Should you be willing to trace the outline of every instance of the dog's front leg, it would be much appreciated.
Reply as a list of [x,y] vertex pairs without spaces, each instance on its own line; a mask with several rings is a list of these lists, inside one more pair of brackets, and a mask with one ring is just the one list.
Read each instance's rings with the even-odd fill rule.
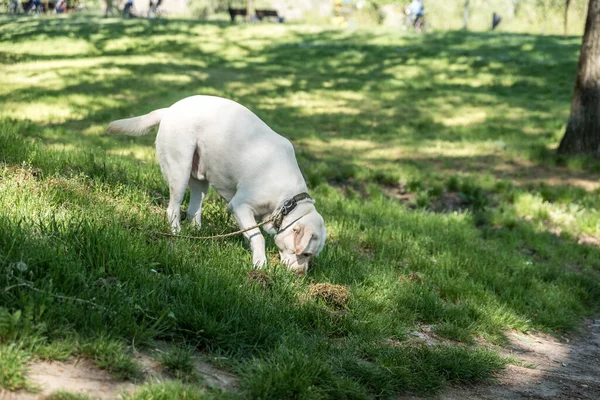
[[[253,266],[260,268],[266,265],[265,241],[258,227],[244,233],[244,235],[249,242],[253,255]],[[229,206],[240,228],[245,229],[257,224],[252,209],[246,205],[240,205],[236,206],[231,203]]]

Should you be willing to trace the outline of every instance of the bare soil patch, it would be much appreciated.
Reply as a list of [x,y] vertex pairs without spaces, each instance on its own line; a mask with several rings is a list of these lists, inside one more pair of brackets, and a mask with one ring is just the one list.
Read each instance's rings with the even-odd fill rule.
[[74,393],[83,394],[99,399],[118,399],[121,393],[133,391],[136,387],[133,383],[114,380],[108,372],[100,369],[88,360],[80,359],[64,362],[37,361],[29,365],[27,377],[40,391],[36,394],[21,392],[13,393],[5,392],[0,395],[1,400],[16,400],[43,399],[55,391],[66,391]]
[[[510,365],[498,375],[496,383],[478,385],[470,387],[451,387],[433,398],[441,400],[492,399],[508,400],[523,399],[600,399],[600,320],[588,321],[582,333],[559,339],[543,334],[524,334],[513,332],[508,333],[509,345],[504,347],[496,347],[502,354],[518,359],[521,365]],[[416,397],[400,397],[405,400],[418,398]]]
[[[132,393],[145,383],[152,382],[164,382],[172,379],[158,362],[147,354],[137,353],[136,362],[142,367],[144,378],[138,382],[120,381],[115,379],[107,372],[97,367],[91,362],[85,359],[77,359],[64,362],[38,361],[31,363],[28,368],[27,376],[31,383],[38,389],[38,393],[18,392],[0,392],[0,400],[42,400],[54,392],[61,391],[86,395],[93,399],[122,399],[124,394]],[[194,361],[196,372],[201,379],[202,386],[225,391],[234,391],[238,389],[239,379],[234,375],[218,368],[196,357]]]
[[509,179],[519,186],[543,183],[553,186],[564,186],[579,187],[589,191],[600,189],[600,184],[595,173],[583,170],[582,171],[572,170],[563,166],[555,166],[541,165],[535,162],[524,159],[508,159],[501,155],[487,155],[475,157],[432,158],[424,160],[418,157],[406,157],[414,159],[424,161],[428,164],[434,165],[436,169],[442,169],[448,173],[463,175],[465,171],[485,171],[493,175],[498,179]]

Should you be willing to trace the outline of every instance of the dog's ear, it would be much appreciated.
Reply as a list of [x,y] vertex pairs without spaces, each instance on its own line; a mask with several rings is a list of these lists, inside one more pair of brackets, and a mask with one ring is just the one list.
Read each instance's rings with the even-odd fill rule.
[[306,252],[311,239],[315,236],[315,234],[311,227],[301,223],[299,223],[293,228],[294,234],[294,238],[295,254],[298,255],[302,254]]

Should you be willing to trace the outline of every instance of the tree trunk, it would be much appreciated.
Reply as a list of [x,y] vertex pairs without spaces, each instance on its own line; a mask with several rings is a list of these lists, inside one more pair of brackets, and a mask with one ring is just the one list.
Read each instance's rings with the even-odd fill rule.
[[565,0],[564,22],[564,36],[566,37],[568,33],[568,12],[571,1],[572,0]]
[[465,0],[465,2],[463,14],[463,28],[464,30],[468,30],[469,9],[470,4],[470,0]]
[[512,20],[513,19],[514,19],[516,13],[515,0],[507,0],[507,18]]
[[251,21],[252,19],[253,1],[251,0],[247,0],[247,10],[246,19],[247,21]]
[[522,3],[523,0],[513,0],[514,6],[514,15],[516,18],[519,14],[519,13]]
[[589,3],[584,35],[580,55],[577,74],[571,106],[571,110],[565,133],[558,149],[559,154],[585,154],[600,158],[600,0],[590,0]]

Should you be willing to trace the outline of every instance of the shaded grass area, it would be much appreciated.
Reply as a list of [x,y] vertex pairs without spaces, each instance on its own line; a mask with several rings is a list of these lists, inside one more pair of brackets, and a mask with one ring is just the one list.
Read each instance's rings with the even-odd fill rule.
[[189,349],[177,347],[166,352],[160,356],[161,365],[163,365],[172,376],[182,380],[191,382],[196,381],[199,379],[195,372],[195,367],[193,361],[194,348]]
[[[140,375],[127,346],[144,349],[157,340],[171,341],[181,346],[161,362],[183,381],[188,381],[187,345],[211,355],[243,379],[239,394],[212,392],[206,395],[260,398],[366,398],[438,391],[449,383],[470,383],[490,377],[507,362],[495,353],[472,346],[478,337],[502,344],[505,329],[559,331],[573,329],[583,317],[598,310],[600,299],[600,249],[578,243],[582,237],[600,237],[598,164],[588,159],[563,160],[550,151],[563,132],[580,38],[456,33],[402,37],[390,32],[328,30],[308,26],[280,25],[232,26],[181,21],[129,21],[80,18],[0,20],[0,103],[0,244],[1,342],[21,344],[27,356],[57,359],[80,353],[123,378],[135,379]],[[231,97],[252,109],[273,128],[294,141],[301,166],[330,233],[328,244],[307,278],[298,279],[274,264],[259,285],[248,273],[252,258],[240,237],[210,243],[168,240],[155,233],[167,231],[164,213],[168,192],[154,158],[153,135],[135,139],[103,135],[103,129],[110,120],[144,113],[197,93]],[[223,202],[211,191],[204,211],[203,234],[225,233],[236,227]],[[146,387],[135,398],[170,398],[199,390],[193,383]],[[348,288],[344,302],[334,307],[311,289],[321,282]],[[411,339],[411,333],[427,326],[447,344],[429,347]],[[431,212],[452,193],[461,201],[454,212]],[[389,190],[406,193],[409,201],[399,201]],[[268,251],[277,259],[272,240]]]

